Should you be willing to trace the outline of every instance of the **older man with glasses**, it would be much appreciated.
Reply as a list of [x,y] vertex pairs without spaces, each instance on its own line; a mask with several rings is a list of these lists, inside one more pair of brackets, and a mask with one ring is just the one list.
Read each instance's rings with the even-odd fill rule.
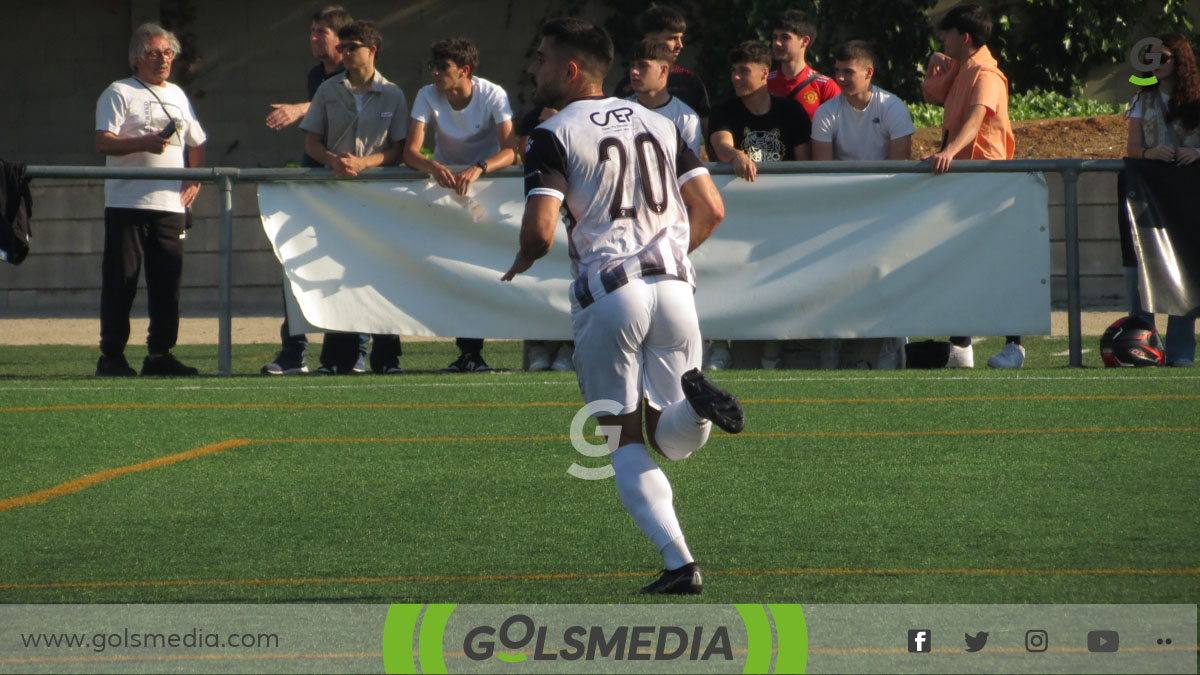
[[[148,353],[143,362],[141,375],[185,376],[197,374],[198,370],[180,363],[171,353],[178,336],[180,294],[187,210],[192,205],[200,188],[199,182],[172,180],[105,180],[105,237],[102,269],[100,357],[95,371],[98,376],[136,376],[123,354],[130,334],[129,318],[144,259],[149,312]],[[129,44],[129,61],[133,76],[113,82],[99,97],[96,109],[96,150],[106,155],[106,167],[173,168],[203,167],[205,134],[183,89],[167,81],[181,45],[174,34],[155,24],[146,23],[136,29]]]
[[[300,128],[307,132],[305,147],[306,153],[328,168],[339,178],[353,178],[366,168],[400,164],[407,130],[408,106],[403,90],[385,78],[375,69],[375,61],[383,40],[374,22],[356,21],[339,29],[337,50],[341,53],[345,72],[328,79],[318,89]],[[358,357],[358,333],[326,333],[320,358],[321,366],[316,373],[325,375],[353,373]],[[373,335],[374,343],[369,361],[373,371],[382,374],[399,374],[400,339],[395,335]]]

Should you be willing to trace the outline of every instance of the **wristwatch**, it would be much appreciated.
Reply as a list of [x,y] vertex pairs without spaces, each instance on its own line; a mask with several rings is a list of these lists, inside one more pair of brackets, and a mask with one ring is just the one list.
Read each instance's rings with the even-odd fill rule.
[[488,166],[486,160],[481,160],[474,165],[480,168],[483,173],[486,174]]

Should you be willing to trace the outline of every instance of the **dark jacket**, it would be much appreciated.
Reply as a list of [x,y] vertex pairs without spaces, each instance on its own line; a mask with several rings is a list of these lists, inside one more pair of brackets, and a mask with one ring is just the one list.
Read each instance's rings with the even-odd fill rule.
[[30,220],[32,216],[32,199],[29,188],[30,179],[25,175],[25,164],[6,162],[0,159],[0,259],[15,265],[20,264],[29,253],[30,229]]

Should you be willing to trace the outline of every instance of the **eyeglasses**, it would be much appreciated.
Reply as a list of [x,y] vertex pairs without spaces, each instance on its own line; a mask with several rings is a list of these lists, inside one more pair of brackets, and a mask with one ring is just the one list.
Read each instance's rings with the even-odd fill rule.
[[337,45],[337,50],[342,53],[348,53],[361,48],[369,48],[369,45],[356,42],[352,42],[348,43],[341,43]]
[[453,61],[444,60],[442,61],[431,61],[427,64],[430,71],[445,71],[456,65]]
[[172,60],[176,55],[176,51],[169,49],[160,51],[156,50],[148,50],[144,52],[144,57],[149,60]]

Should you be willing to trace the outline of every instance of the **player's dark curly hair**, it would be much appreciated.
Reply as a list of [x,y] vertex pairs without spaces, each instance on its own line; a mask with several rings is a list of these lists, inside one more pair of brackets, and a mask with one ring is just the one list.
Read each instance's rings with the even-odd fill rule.
[[469,66],[473,76],[478,66],[478,51],[473,42],[466,38],[457,37],[445,39],[435,42],[431,45],[431,55],[434,62],[440,61],[444,59],[451,61],[460,67]]
[[789,32],[799,37],[809,37],[811,42],[816,40],[816,30],[814,24],[802,10],[788,9],[775,16],[770,27],[771,31],[778,30]]
[[1165,48],[1171,51],[1174,64],[1174,82],[1169,100],[1166,118],[1168,122],[1178,119],[1186,129],[1194,129],[1200,126],[1200,74],[1194,53],[1186,37],[1178,33],[1166,33],[1158,36]]

